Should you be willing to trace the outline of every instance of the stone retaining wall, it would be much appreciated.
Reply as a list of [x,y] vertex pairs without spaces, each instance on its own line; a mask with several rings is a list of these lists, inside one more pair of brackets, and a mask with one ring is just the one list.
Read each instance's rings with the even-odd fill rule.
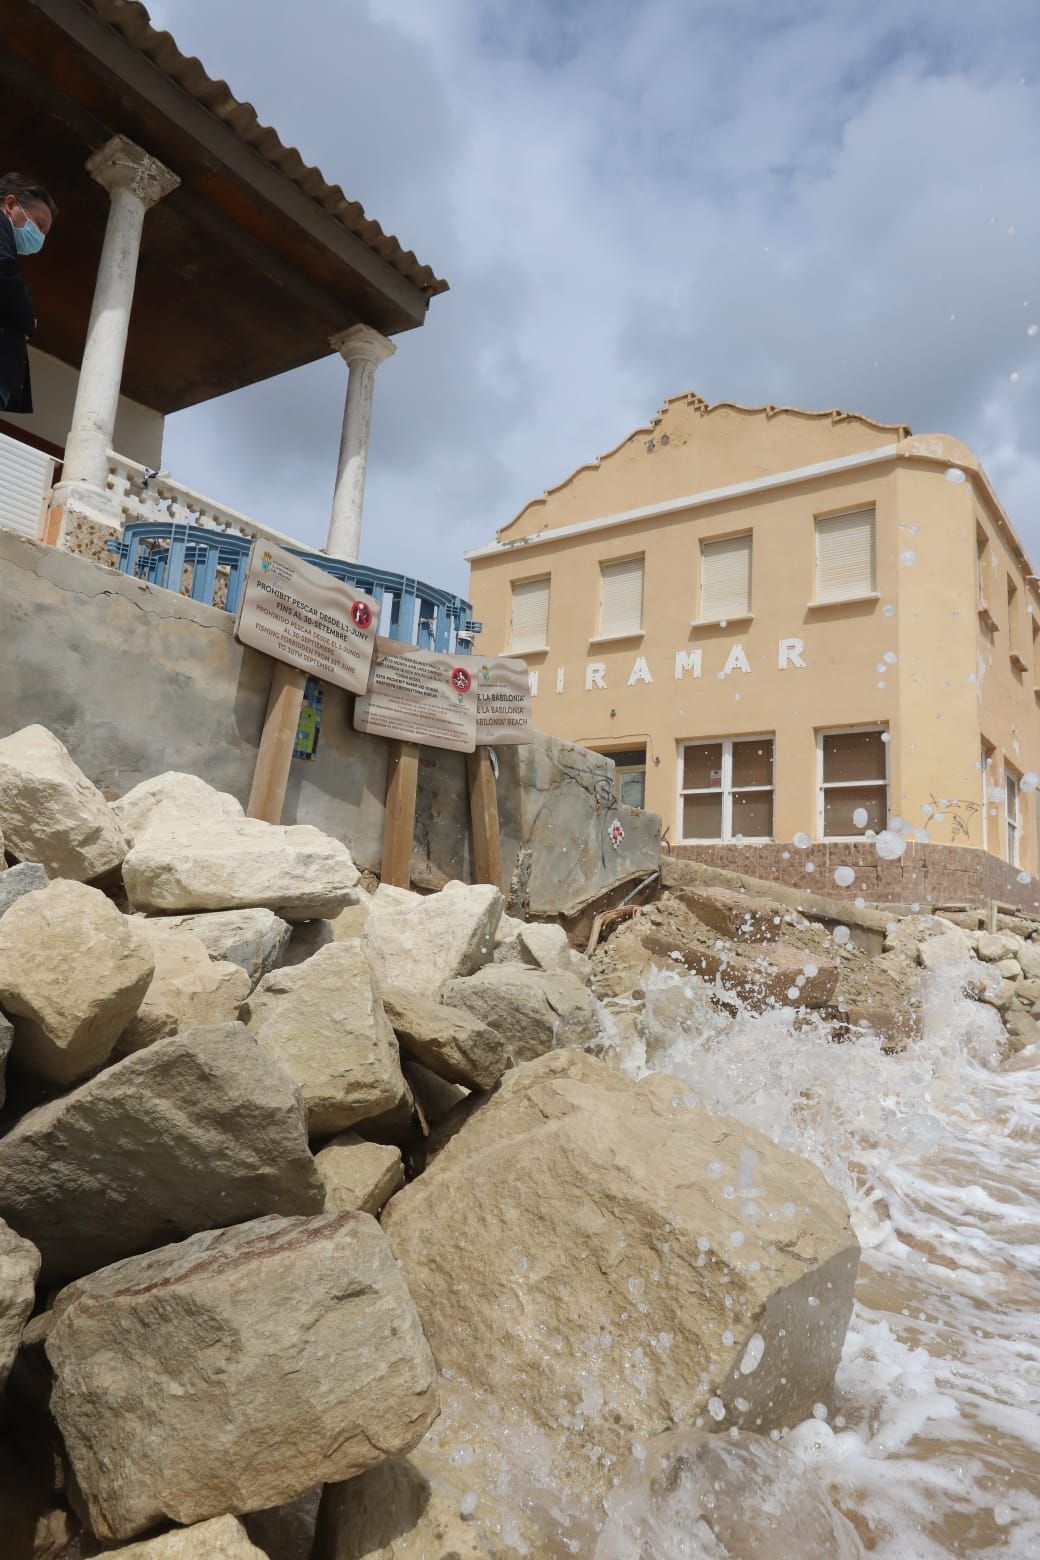
[[[911,842],[897,861],[881,860],[870,841],[857,842],[816,843],[804,851],[790,843],[697,845],[674,846],[668,853],[669,859],[694,861],[729,871],[841,898],[863,898],[870,904],[929,908],[941,905],[980,906],[992,901],[1040,914],[1040,884],[1035,878],[1020,884],[1017,870],[987,852],[976,848]],[[850,866],[857,872],[854,884],[844,888],[834,882],[834,872],[840,866]]]

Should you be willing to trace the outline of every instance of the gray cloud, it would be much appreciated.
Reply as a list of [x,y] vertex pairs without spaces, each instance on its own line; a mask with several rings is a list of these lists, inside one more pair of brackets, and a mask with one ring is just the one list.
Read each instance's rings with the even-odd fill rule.
[[[692,388],[709,398],[839,407],[964,437],[987,464],[1026,543],[1040,555],[1040,459],[1033,453],[1040,406],[1040,338],[1026,332],[1040,317],[1040,223],[1036,211],[1040,100],[1033,78],[1040,46],[1032,3],[946,7],[929,0],[883,0],[867,9],[828,0],[688,5],[679,0],[533,0],[306,1],[292,10],[254,0],[245,32],[241,7],[204,0],[158,0],[152,15],[354,197],[453,284],[422,330],[399,338],[397,356],[380,370],[366,510],[365,558],[463,587],[462,549],[489,538],[524,502],[647,419],[666,396]],[[346,371],[336,359],[170,419],[165,461],[181,479],[256,517],[317,544],[326,527]]]

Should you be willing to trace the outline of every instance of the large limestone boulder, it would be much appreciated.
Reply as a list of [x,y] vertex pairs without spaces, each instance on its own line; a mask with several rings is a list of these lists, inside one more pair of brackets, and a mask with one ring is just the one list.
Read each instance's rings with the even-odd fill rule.
[[594,1039],[599,1029],[594,999],[580,980],[570,972],[551,972],[505,964],[493,964],[477,972],[474,976],[448,982],[442,992],[444,1004],[466,1010],[500,1037],[510,1061],[519,1062],[533,1059],[556,1046],[580,1048]]
[[14,1057],[28,1070],[55,1083],[69,1085],[104,1064],[140,1006],[154,974],[154,957],[146,937],[99,891],[77,882],[58,880],[17,900],[0,920],[0,1003],[15,1024]]
[[170,772],[135,788],[113,806],[135,841],[123,864],[124,882],[132,908],[158,914],[216,911],[259,907],[273,910],[289,921],[335,916],[352,901],[359,876],[346,845],[309,826],[282,826],[244,817],[239,802],[194,777]]
[[362,936],[365,948],[381,985],[397,987],[435,999],[445,983],[455,977],[469,975],[490,962],[494,954],[494,937],[505,904],[501,892],[493,886],[449,883],[439,893],[404,901],[385,895],[381,886],[373,897]]
[[315,1164],[325,1189],[325,1210],[331,1212],[361,1211],[376,1217],[392,1195],[404,1185],[404,1171],[401,1153],[394,1145],[366,1141],[352,1132],[333,1137],[315,1156]]
[[109,1267],[64,1289],[56,1299],[46,1349],[55,1377],[51,1405],[94,1531],[106,1540],[134,1537],[165,1517],[184,1524],[283,1504],[321,1483],[346,1479],[416,1446],[437,1413],[434,1365],[416,1313],[386,1238],[370,1216],[357,1213],[293,1219],[271,1217],[226,1230],[216,1230]]
[[172,930],[187,932],[201,941],[211,959],[238,965],[249,977],[251,990],[265,974],[280,964],[291,934],[291,926],[268,909],[255,908],[165,917],[156,925]]
[[340,1132],[358,1123],[404,1109],[409,1096],[402,1073],[397,1043],[360,940],[329,944],[302,965],[267,974],[243,1006],[243,1017],[256,1036],[260,1049],[285,1069],[300,1087],[307,1110],[310,1134],[319,1136]]
[[387,987],[383,993],[385,1011],[404,1052],[445,1080],[484,1091],[494,1086],[510,1062],[504,1037],[462,1008],[453,1008],[426,998],[406,988]]
[[707,1415],[721,1427],[787,1427],[807,1418],[832,1381],[851,1311],[858,1249],[843,1202],[813,1166],[739,1123],[684,1104],[685,1086],[663,1074],[634,1083],[583,1053],[557,1052],[515,1069],[442,1149],[423,1175],[392,1199],[382,1217],[439,1365],[505,1414],[516,1413],[547,1439],[550,1476],[603,1490],[612,1464],[640,1440]]
[[324,1187],[307,1145],[305,1114],[299,1092],[288,1076],[261,1053],[248,1030],[236,1023],[167,1038],[111,1066],[72,1092],[29,1112],[0,1142],[0,1213],[42,1250],[46,1282],[62,1282],[174,1238],[271,1214],[315,1214],[324,1208]]
[[140,918],[138,924],[152,947],[156,970],[140,1008],[118,1041],[121,1053],[139,1050],[169,1036],[205,1026],[233,1023],[251,989],[249,977],[237,964],[212,959],[203,942],[188,931],[167,930],[162,922]]
[[21,1237],[0,1218],[0,1392],[2,1392],[20,1345],[23,1329],[34,1307],[36,1282],[41,1263],[40,1253],[30,1241]]
[[104,797],[75,764],[63,744],[43,726],[33,724],[0,740],[0,824],[8,851],[23,862],[39,862],[50,875],[87,882],[117,870],[126,853],[127,842],[117,820]]
[[108,1552],[122,1560],[267,1560],[266,1553],[252,1543],[241,1523],[233,1516],[221,1516],[188,1528],[171,1531],[157,1538],[142,1541]]
[[[0,869],[0,918],[22,895],[47,887],[50,880],[46,871],[38,862],[23,862],[5,870]],[[0,853],[2,853],[2,838],[0,838]]]

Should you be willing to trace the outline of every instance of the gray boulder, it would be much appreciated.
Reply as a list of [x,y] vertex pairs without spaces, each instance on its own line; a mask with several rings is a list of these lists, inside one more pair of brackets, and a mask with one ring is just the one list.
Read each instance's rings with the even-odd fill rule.
[[400,987],[387,987],[383,993],[385,1011],[404,1052],[431,1071],[451,1082],[482,1090],[493,1087],[507,1067],[509,1055],[504,1038],[463,1008],[452,1008]]
[[290,1078],[263,1054],[242,1024],[229,1024],[164,1039],[110,1067],[69,1094],[30,1111],[0,1143],[0,1213],[41,1249],[46,1282],[62,1282],[175,1238],[269,1214],[307,1214],[323,1210],[325,1189],[308,1149],[302,1100]]
[[445,1005],[465,1009],[499,1037],[513,1063],[530,1060],[556,1047],[582,1047],[594,1039],[599,1029],[594,999],[577,976],[563,971],[550,972],[504,964],[492,964],[468,978],[449,981],[442,993]]
[[267,974],[243,1006],[242,1013],[263,1051],[283,1067],[299,1085],[307,1110],[310,1133],[319,1136],[343,1131],[360,1122],[408,1111],[408,1090],[401,1072],[398,1046],[359,940],[329,944],[300,966]]
[[0,1393],[2,1391],[20,1346],[23,1329],[32,1311],[35,1298],[35,1286],[41,1263],[40,1254],[34,1245],[11,1229],[0,1218]]
[[50,880],[44,867],[36,862],[23,862],[4,870],[0,870],[0,917],[23,895],[47,887]]
[[165,917],[159,924],[190,933],[201,941],[213,961],[225,961],[238,965],[249,977],[251,989],[266,974],[280,964],[292,930],[289,924],[264,907]]
[[56,1299],[45,1349],[55,1375],[51,1403],[94,1532],[103,1540],[129,1539],[165,1519],[185,1524],[282,1505],[325,1482],[347,1479],[416,1445],[438,1412],[435,1366],[410,1297],[385,1235],[370,1216],[356,1213],[305,1218],[266,1218],[230,1229],[213,1230],[107,1268],[64,1289]]

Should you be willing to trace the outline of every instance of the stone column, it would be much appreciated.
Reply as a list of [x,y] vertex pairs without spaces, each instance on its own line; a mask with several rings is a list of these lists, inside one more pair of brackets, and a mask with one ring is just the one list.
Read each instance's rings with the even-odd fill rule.
[[346,360],[349,370],[337,474],[326,551],[329,556],[356,561],[360,548],[361,522],[375,374],[378,365],[397,351],[394,343],[369,326],[356,325],[330,338],[330,343]]
[[107,450],[112,446],[145,212],[180,184],[177,176],[125,137],[115,136],[90,157],[85,165],[90,175],[110,193],[110,205],[70,429],[66,445],[61,483],[55,490],[55,501],[66,509],[73,498],[93,517],[119,522],[106,491]]

